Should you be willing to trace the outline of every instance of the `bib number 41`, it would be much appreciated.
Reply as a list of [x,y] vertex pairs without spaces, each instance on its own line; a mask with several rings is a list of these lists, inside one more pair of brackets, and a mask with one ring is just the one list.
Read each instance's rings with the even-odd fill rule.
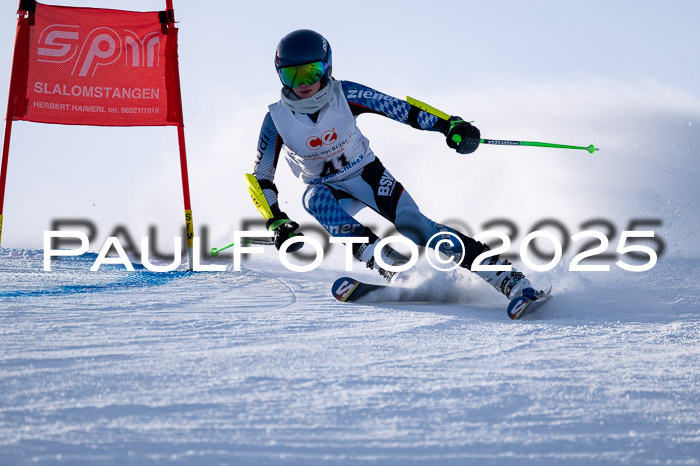
[[336,158],[329,160],[324,163],[322,172],[320,176],[323,178],[336,175],[349,164],[344,154],[342,154]]

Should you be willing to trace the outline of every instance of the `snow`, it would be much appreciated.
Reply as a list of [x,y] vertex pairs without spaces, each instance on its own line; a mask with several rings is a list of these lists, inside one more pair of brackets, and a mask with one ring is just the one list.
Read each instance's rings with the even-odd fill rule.
[[[573,273],[560,269],[531,276],[554,285],[553,298],[535,314],[514,323],[506,317],[504,299],[467,272],[429,278],[436,283],[447,280],[461,300],[445,304],[348,304],[336,302],[328,290],[342,268],[327,267],[303,274],[287,271],[267,254],[247,260],[242,271],[153,273],[138,267],[133,273],[111,265],[90,273],[95,254],[60,258],[44,273],[42,251],[25,249],[0,250],[0,464],[300,464],[486,464],[696,464],[700,463],[700,280],[696,261],[667,255],[649,272]],[[355,275],[372,280],[370,272],[359,271]]]

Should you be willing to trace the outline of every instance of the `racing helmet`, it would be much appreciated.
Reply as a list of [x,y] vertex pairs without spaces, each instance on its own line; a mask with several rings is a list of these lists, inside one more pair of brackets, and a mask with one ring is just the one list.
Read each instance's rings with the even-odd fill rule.
[[315,31],[305,29],[301,29],[292,32],[283,37],[277,46],[275,58],[275,67],[283,85],[288,88],[294,88],[302,84],[312,85],[319,81],[324,86],[330,81],[332,69],[332,54],[330,45],[324,37]]

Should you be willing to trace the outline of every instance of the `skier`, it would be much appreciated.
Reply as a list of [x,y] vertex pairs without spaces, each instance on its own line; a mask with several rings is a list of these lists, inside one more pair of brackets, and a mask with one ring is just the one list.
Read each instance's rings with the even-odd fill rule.
[[[332,54],[330,44],[323,36],[311,30],[295,30],[282,38],[277,47],[275,59],[276,70],[282,83],[281,100],[270,106],[263,122],[253,175],[257,178],[274,216],[266,225],[274,231],[274,241],[277,249],[294,234],[300,226],[280,210],[277,189],[273,181],[280,152],[284,147],[287,162],[296,177],[308,186],[302,198],[305,209],[334,237],[368,237],[369,242],[352,244],[354,257],[390,281],[395,274],[379,267],[374,258],[375,248],[380,239],[376,234],[352,217],[362,208],[369,207],[393,223],[399,232],[418,245],[424,245],[436,234],[452,233],[461,239],[464,249],[457,243],[449,249],[444,241],[440,249],[469,271],[476,256],[489,249],[486,245],[451,228],[437,223],[424,216],[402,184],[392,176],[369,146],[369,142],[356,125],[356,116],[366,113],[382,115],[417,129],[438,132],[446,136],[447,145],[461,154],[473,153],[480,143],[480,132],[476,127],[456,116],[443,120],[408,103],[357,83],[332,79]],[[474,271],[508,299],[536,292],[523,274],[514,269],[510,272]],[[381,250],[381,256],[388,265],[403,265],[408,259],[388,246]],[[483,263],[502,265],[509,263],[492,256]],[[442,236],[438,236],[428,246],[434,248]],[[459,145],[453,141],[454,134],[462,137]],[[303,243],[296,243],[288,250],[298,249]]]

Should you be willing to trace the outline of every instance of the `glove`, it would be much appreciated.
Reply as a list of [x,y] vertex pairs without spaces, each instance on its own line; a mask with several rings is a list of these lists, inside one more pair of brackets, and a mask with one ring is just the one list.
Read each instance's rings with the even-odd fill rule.
[[[479,129],[467,122],[456,116],[452,116],[447,122],[445,135],[448,147],[455,149],[459,154],[468,154],[474,152],[478,147],[481,139]],[[458,142],[453,140],[453,136],[459,136]]]
[[[275,247],[279,250],[284,242],[288,239],[295,236],[304,236],[300,233],[295,233],[299,226],[297,223],[289,219],[287,215],[283,212],[281,212],[273,218],[267,220],[266,225],[267,229],[274,232],[274,241]],[[299,242],[291,245],[288,249],[289,252],[294,252],[298,250],[303,246],[303,242]]]

